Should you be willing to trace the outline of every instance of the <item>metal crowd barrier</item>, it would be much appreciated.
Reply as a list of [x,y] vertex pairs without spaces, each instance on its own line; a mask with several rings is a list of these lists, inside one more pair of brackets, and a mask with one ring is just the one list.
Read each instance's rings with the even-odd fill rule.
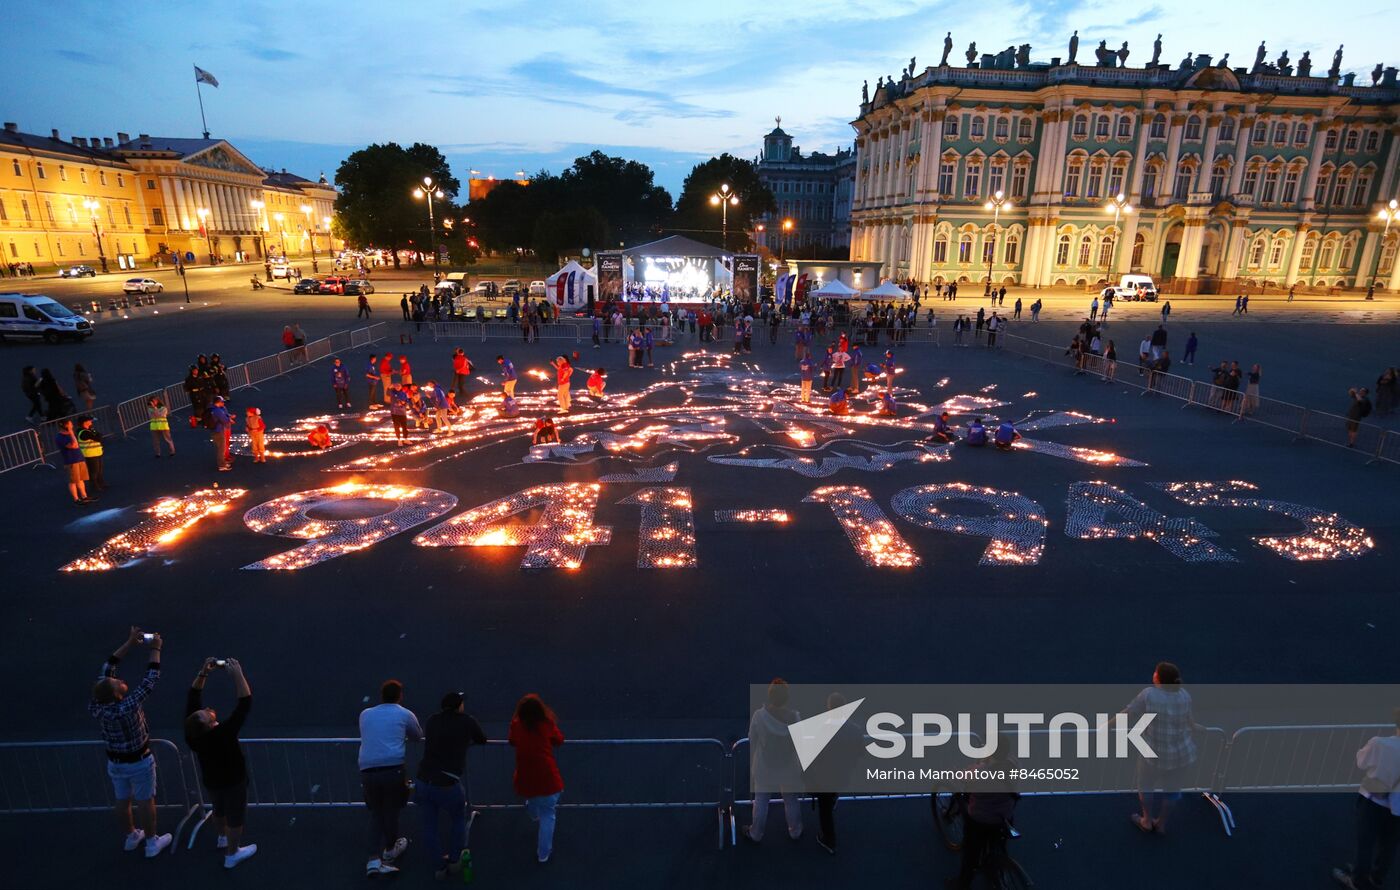
[[[1326,726],[1248,726],[1235,731],[1230,740],[1222,773],[1221,791],[1226,792],[1296,791],[1352,791],[1358,787],[1361,775],[1353,756],[1371,737],[1394,735],[1394,724],[1352,724]],[[1286,781],[1278,781],[1281,774],[1288,777]]]
[[[106,768],[105,744],[98,740],[19,742],[0,742],[0,812],[7,815],[110,811],[114,806],[115,799]],[[203,811],[203,797],[190,760],[172,741],[151,738],[149,744],[156,761],[156,804],[158,812],[167,811],[181,818],[174,832],[177,838],[188,822]],[[178,845],[171,844],[172,854]]]
[[37,430],[29,429],[0,437],[0,473],[26,466],[44,465],[44,449]]
[[66,421],[72,420],[76,434],[79,425],[77,420],[81,417],[88,416],[93,417],[95,428],[104,435],[104,446],[112,444],[114,434],[120,433],[124,436],[120,419],[116,410],[111,406],[96,406],[91,410],[80,411],[60,418],[41,422],[36,429],[45,456],[58,455],[59,449],[55,441],[60,425]]

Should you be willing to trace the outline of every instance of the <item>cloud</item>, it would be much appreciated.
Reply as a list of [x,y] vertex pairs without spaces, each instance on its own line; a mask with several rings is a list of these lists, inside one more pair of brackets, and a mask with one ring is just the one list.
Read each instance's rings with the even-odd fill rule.
[[267,62],[283,62],[297,60],[303,58],[302,54],[274,47],[251,42],[246,42],[241,46],[244,53],[254,58]]
[[105,66],[111,64],[108,60],[84,51],[68,49],[53,50],[55,54],[70,61],[85,65],[100,66]]
[[1164,15],[1164,9],[1160,6],[1153,5],[1141,13],[1126,20],[1124,24],[1128,26],[1132,26],[1141,24],[1158,19]]

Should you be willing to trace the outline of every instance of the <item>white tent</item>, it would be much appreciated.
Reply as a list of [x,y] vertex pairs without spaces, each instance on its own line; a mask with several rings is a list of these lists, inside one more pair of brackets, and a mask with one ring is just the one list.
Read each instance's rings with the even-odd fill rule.
[[910,294],[887,279],[879,286],[864,292],[868,299],[884,300],[907,300],[911,298]]
[[547,296],[561,309],[576,309],[587,305],[587,287],[592,284],[596,292],[597,279],[594,273],[571,260],[557,272],[546,279]]
[[860,292],[837,279],[832,279],[815,291],[810,293],[808,297],[820,299],[838,299],[847,300],[860,297]]

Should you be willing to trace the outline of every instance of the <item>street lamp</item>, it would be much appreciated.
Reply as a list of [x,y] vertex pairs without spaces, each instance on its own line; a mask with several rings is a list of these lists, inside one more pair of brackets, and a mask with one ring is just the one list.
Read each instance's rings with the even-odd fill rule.
[[785,257],[786,243],[788,235],[794,229],[795,223],[791,218],[782,219],[781,228],[780,259],[785,261]]
[[999,214],[1002,209],[1011,210],[1013,206],[1005,196],[1003,190],[997,190],[989,201],[985,202],[984,209],[994,212],[994,218],[990,248],[987,252],[987,282],[984,296],[992,293],[993,264],[996,246],[997,233],[999,222]]
[[108,264],[103,247],[99,225],[98,216],[99,202],[94,199],[84,199],[83,206],[90,211],[101,266],[101,270],[105,275],[108,271]]
[[1128,202],[1125,194],[1119,192],[1105,207],[1105,211],[1114,214],[1114,227],[1110,252],[1109,266],[1106,270],[1106,279],[1111,286],[1112,270],[1116,256],[1116,250],[1119,239],[1119,226],[1120,216],[1133,213],[1133,208]]
[[299,208],[307,219],[307,224],[306,228],[310,241],[313,264],[313,274],[318,273],[319,269],[316,252],[315,237],[316,228],[313,217],[314,208],[310,205],[304,204]]
[[730,187],[727,183],[722,183],[717,192],[711,195],[709,199],[711,205],[719,205],[722,210],[722,249],[727,252],[727,210],[730,205],[737,206],[739,202],[737,196],[733,194]]
[[265,202],[258,199],[251,199],[250,206],[257,212],[258,220],[257,238],[259,255],[264,259],[266,280],[271,282],[271,265],[266,253],[264,234],[267,228],[267,220],[265,210]]
[[445,197],[444,192],[436,186],[431,176],[423,176],[422,187],[415,188],[413,194],[416,199],[426,199],[430,231],[430,238],[434,261],[434,279],[435,285],[440,279],[440,257],[436,241],[436,231],[434,219],[433,198],[441,199]]
[[206,208],[197,208],[196,213],[200,221],[200,228],[205,236],[208,247],[210,265],[215,265],[215,258],[212,243],[212,236],[207,225],[207,219],[211,212]]
[[[1371,285],[1367,292],[1366,299],[1373,300],[1381,255],[1385,249],[1391,223],[1400,218],[1400,202],[1395,199],[1391,199],[1386,206],[1377,213],[1378,218],[1384,220],[1385,225],[1377,254],[1376,263],[1373,273]],[[1400,250],[1392,260],[1392,270],[1395,263],[1400,262]]]

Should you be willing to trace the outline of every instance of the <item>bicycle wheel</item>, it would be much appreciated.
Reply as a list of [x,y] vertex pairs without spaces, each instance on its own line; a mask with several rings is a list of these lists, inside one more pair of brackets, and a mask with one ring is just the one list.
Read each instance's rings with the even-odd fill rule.
[[991,887],[995,890],[1029,890],[1032,886],[1031,880],[1021,865],[1008,855],[1002,855],[989,875]]
[[931,797],[932,814],[938,833],[947,849],[955,852],[961,848],[964,834],[963,815],[965,804],[963,796],[951,792],[935,791]]

